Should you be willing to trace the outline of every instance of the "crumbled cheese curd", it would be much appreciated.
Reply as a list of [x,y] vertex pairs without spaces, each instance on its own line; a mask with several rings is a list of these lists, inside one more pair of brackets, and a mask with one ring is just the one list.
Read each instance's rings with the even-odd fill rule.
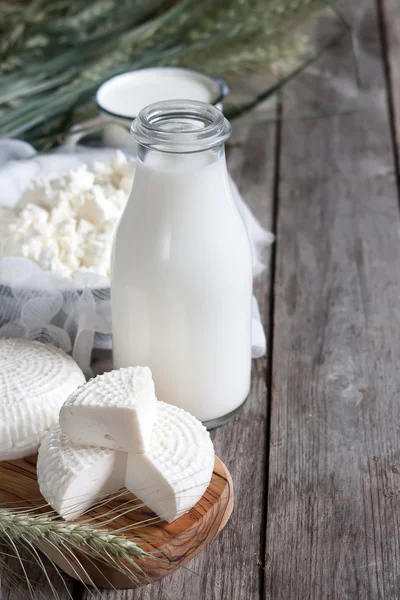
[[43,270],[54,272],[64,277],[73,278],[77,272],[91,272],[108,277],[110,268],[110,255],[114,231],[128,198],[132,184],[135,162],[119,151],[109,163],[95,162],[91,168],[84,164],[60,176],[35,179],[22,196],[14,209],[0,208],[0,258],[10,257],[24,257],[37,263]]

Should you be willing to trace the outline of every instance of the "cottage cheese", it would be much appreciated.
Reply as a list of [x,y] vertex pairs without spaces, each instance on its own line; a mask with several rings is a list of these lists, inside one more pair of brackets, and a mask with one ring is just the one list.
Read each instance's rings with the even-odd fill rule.
[[83,164],[61,176],[36,179],[22,196],[14,209],[0,208],[0,258],[11,257],[24,257],[37,263],[43,270],[53,272],[68,278],[73,278],[76,273],[89,271],[104,276],[109,276],[111,246],[115,229],[129,195],[132,184],[135,164],[133,159],[128,160],[122,152],[117,152],[116,156],[108,163],[95,162],[91,168]]

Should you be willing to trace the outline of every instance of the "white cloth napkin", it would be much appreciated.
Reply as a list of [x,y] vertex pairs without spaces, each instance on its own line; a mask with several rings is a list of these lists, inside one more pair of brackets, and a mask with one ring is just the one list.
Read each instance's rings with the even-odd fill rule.
[[[61,148],[52,154],[42,155],[37,155],[33,147],[26,143],[19,140],[0,140],[0,206],[13,207],[18,200],[23,191],[27,188],[34,177],[56,174],[66,171],[83,163],[89,164],[96,160],[108,160],[115,155],[115,149],[95,149],[76,146],[72,148]],[[253,270],[254,276],[260,275],[264,268],[261,257],[262,250],[274,241],[274,235],[263,228],[246,205],[235,184],[232,182],[234,196],[248,231],[252,247],[253,257]],[[252,343],[252,352],[253,358],[258,358],[266,354],[266,339],[260,316],[257,300],[253,296]],[[84,349],[76,347],[76,342],[73,349],[73,355],[88,371],[91,350],[86,342]],[[101,345],[104,347],[104,337]],[[94,335],[91,339],[93,344]]]

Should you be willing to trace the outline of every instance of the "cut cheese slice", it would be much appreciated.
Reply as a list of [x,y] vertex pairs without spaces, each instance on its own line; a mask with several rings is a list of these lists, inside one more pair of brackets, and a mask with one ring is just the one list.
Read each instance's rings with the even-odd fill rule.
[[51,345],[23,339],[4,339],[0,340],[0,460],[11,460],[25,457],[35,453],[39,447],[41,439],[46,432],[57,424],[59,411],[64,401],[77,387],[85,382],[85,376],[75,362],[67,354]]
[[125,482],[126,488],[139,498],[143,503],[164,520],[171,522],[192,508],[203,495],[210,482],[214,466],[214,448],[208,432],[201,422],[183,409],[158,401],[157,412],[149,447],[144,454],[129,454]]
[[151,372],[148,367],[128,367],[102,374],[89,381],[66,400],[60,412],[60,426],[63,432],[67,434],[74,444],[99,446],[127,452],[142,452],[150,440],[156,409],[156,399]]
[[124,486],[124,482],[127,454],[108,449],[89,446],[73,446],[67,436],[61,432],[60,428],[56,427],[44,437],[39,450],[37,465],[37,475],[39,487],[43,496],[56,512],[66,520],[76,519],[98,501],[103,500],[106,495],[116,492]]

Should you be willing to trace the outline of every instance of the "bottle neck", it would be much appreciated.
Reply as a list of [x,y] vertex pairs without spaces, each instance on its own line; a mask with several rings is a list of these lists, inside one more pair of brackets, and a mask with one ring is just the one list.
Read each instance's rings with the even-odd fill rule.
[[230,124],[224,117],[221,111],[211,105],[200,102],[185,100],[174,100],[155,103],[142,110],[132,124],[131,129],[132,136],[138,147],[138,155],[145,158],[144,163],[150,152],[156,152],[179,156],[191,154],[210,152],[218,157],[226,139],[230,136],[231,130]]
[[194,170],[202,168],[214,163],[225,157],[225,150],[223,142],[217,146],[196,152],[179,152],[173,153],[165,152],[139,144],[137,146],[137,156],[140,161],[151,168],[164,170],[168,170],[173,172]]

